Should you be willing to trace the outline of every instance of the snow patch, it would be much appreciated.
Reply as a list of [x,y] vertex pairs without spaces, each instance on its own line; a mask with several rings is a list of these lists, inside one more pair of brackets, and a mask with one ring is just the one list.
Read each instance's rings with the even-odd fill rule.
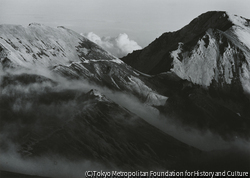
[[241,27],[245,27],[246,23],[247,25],[248,23],[246,19],[241,17],[237,15],[232,14],[228,12],[226,12],[229,18],[229,19],[233,24]]
[[97,97],[98,101],[109,101],[105,96],[96,89],[92,89],[90,92],[90,95],[92,95],[96,97]]
[[119,59],[113,59],[109,60],[101,59],[98,60],[94,59],[90,59],[88,60],[84,60],[83,63],[97,62],[102,62],[103,61],[108,62],[106,61],[113,62],[119,64],[123,64],[124,62]]
[[250,48],[250,30],[249,25],[250,27],[250,21],[248,21],[244,18],[239,16],[228,13],[227,14],[229,17],[229,19],[234,25],[233,29],[235,34],[236,34],[240,41],[245,44],[248,48],[249,50]]
[[250,93],[250,69],[249,64],[248,66],[245,62],[242,66],[242,71],[240,79],[244,90],[246,93]]
[[208,86],[210,85],[215,74],[214,71],[215,68],[217,63],[217,53],[218,55],[216,40],[211,36],[212,34],[211,30],[208,30],[206,34],[209,38],[209,43],[206,47],[204,40],[203,39],[199,40],[197,45],[196,47],[192,52],[191,56],[186,55],[182,53],[183,57],[182,61],[179,60],[179,54],[181,51],[181,43],[178,48],[178,49],[171,53],[171,54],[173,58],[173,68],[170,70],[177,74],[180,78],[185,79],[204,86]]
[[248,28],[236,27],[232,27],[234,28],[234,32],[237,36],[240,41],[246,46],[247,46],[250,51],[250,29]]
[[91,51],[88,49],[84,48],[80,48],[79,51],[80,52],[84,54],[85,55],[86,55]]
[[166,102],[168,98],[169,97],[166,97],[162,95],[156,94],[158,93],[150,92],[148,95],[146,103],[151,105],[158,106],[163,106]]
[[146,104],[150,105],[154,105],[158,106],[160,105],[164,105],[166,101],[168,98],[164,96],[160,95],[147,86],[146,86],[144,82],[140,80],[140,79],[133,76],[128,77],[128,78],[130,82],[128,82],[128,85],[130,85],[131,90],[136,92],[137,93],[141,94],[141,95],[146,97]]
[[177,50],[171,52],[171,57],[175,58],[173,59],[175,60],[179,60],[179,53],[183,52],[182,51],[182,47],[183,43],[181,41],[180,43],[179,41]]
[[114,85],[119,89],[120,89],[120,88],[114,80],[112,76],[111,79]]

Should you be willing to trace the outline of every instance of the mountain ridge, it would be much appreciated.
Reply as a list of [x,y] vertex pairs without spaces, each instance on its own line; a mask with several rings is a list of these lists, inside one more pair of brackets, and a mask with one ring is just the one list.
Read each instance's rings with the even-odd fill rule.
[[7,58],[17,65],[24,66],[37,65],[47,67],[52,67],[59,64],[69,64],[72,62],[78,62],[90,59],[100,59],[113,60],[120,61],[94,43],[90,42],[88,39],[73,31],[69,29],[63,27],[59,27],[55,28],[35,23],[33,23],[28,26],[24,27],[20,25],[0,25],[1,36],[0,39],[1,49],[0,53],[1,61]]
[[[39,73],[42,70],[47,73],[57,74],[75,80],[84,79],[101,86],[105,85],[110,88],[120,91],[124,89],[137,95],[144,101],[150,95],[149,103],[159,104],[163,103],[158,98],[153,95],[160,95],[148,86],[143,79],[143,75],[137,73],[130,67],[114,56],[86,38],[71,30],[63,27],[54,28],[32,22],[28,27],[23,27],[19,25],[0,25],[0,63],[2,64],[2,68],[9,68],[23,70],[32,70]],[[166,97],[162,96],[164,102]]]
[[[221,11],[212,11],[203,14],[193,20],[187,25],[181,29],[175,32],[167,32],[162,35],[145,48],[128,55],[121,60],[138,70],[150,74],[159,74],[159,73],[171,71],[177,74],[180,78],[185,79],[205,87],[214,87],[219,86],[219,89],[226,91],[228,87],[231,88],[237,88],[238,92],[242,92],[250,93],[250,86],[249,79],[250,70],[249,66],[250,60],[250,47],[248,39],[250,39],[250,31],[249,24],[250,20]],[[231,81],[235,79],[236,81],[232,83]]]

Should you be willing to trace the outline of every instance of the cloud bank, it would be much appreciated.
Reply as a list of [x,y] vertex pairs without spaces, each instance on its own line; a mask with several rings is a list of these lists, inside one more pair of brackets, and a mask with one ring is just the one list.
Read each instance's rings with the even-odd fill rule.
[[116,37],[111,37],[109,36],[105,37],[101,37],[96,34],[92,32],[90,32],[86,34],[81,34],[93,42],[97,44],[103,48],[108,51],[115,56],[119,58],[124,56],[136,50],[142,49],[142,47],[138,45],[136,41],[129,39],[128,35],[126,33],[122,33],[120,34]]

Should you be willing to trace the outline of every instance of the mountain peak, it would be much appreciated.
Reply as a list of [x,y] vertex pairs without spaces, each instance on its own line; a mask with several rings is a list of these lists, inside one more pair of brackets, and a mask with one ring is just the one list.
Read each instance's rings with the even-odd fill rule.
[[[158,38],[150,44],[145,48],[141,50],[136,51],[122,58],[123,61],[128,64],[140,71],[145,73],[152,74],[158,74],[162,72],[165,72],[170,70],[172,66],[172,58],[169,52],[177,49],[180,42],[184,44],[184,47],[188,49],[193,47],[201,37],[205,35],[208,29],[216,29],[221,31],[225,31],[229,29],[234,25],[230,19],[228,13],[223,11],[210,11],[205,13],[204,13],[194,19],[188,24],[179,30],[174,32],[168,32],[164,33]],[[154,56],[151,56],[157,54],[157,58]]]
[[195,33],[203,32],[206,31],[211,28],[211,29],[215,29],[223,31],[225,31],[232,27],[232,26],[249,27],[250,25],[250,20],[247,19],[241,16],[236,15],[229,12],[223,11],[209,11],[200,15],[196,18],[192,20],[189,24],[183,27],[180,31],[187,31],[189,30]]
[[225,11],[209,11],[205,12],[201,14],[194,19],[192,20],[203,18],[224,18],[222,17],[228,18],[228,16],[229,12]]
[[100,101],[109,101],[106,97],[105,95],[104,95],[96,89],[92,89],[86,94],[93,97]]
[[181,29],[179,31],[184,34],[187,35],[191,34],[190,33],[194,34],[190,37],[195,37],[195,35],[198,35],[203,34],[209,29],[217,29],[222,31],[226,31],[227,30],[231,27],[233,26],[233,24],[229,17],[228,13],[224,11],[209,11],[207,12],[202,14],[196,18],[192,20],[189,24],[185,26]]

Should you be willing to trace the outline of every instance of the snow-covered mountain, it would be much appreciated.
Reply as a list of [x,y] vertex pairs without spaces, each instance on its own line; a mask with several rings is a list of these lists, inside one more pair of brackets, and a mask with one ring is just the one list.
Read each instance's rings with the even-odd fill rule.
[[144,76],[136,72],[129,66],[125,64],[119,59],[115,57],[88,39],[73,31],[63,27],[53,28],[38,24],[33,23],[26,27],[15,25],[0,25],[0,60],[3,67],[16,67],[41,71],[43,69],[52,71],[61,74],[67,78],[76,79],[82,78],[87,80],[90,82],[116,90],[126,90],[138,96],[142,100],[148,101],[148,104],[153,105],[163,105],[167,98],[158,94],[157,92],[145,84]]
[[224,90],[231,90],[238,91],[243,89],[245,92],[250,93],[250,70],[249,66],[250,60],[250,20],[244,18],[239,16],[230,14],[226,12],[221,12],[211,11],[203,14],[191,21],[188,25],[177,31],[165,33],[145,48],[128,55],[121,59],[126,63],[139,70],[151,74],[158,74],[162,72],[172,71],[181,78],[191,81],[193,83],[207,87],[212,85],[223,89]]
[[93,43],[79,34],[71,30],[67,29],[63,27],[52,28],[41,24],[33,23],[27,27],[23,27],[18,25],[0,25],[0,30],[1,34],[0,38],[1,50],[1,63],[5,62],[8,58],[14,65],[19,65],[25,67],[32,66],[30,65],[37,66],[52,67],[55,65],[63,64],[64,65],[89,59],[95,59],[116,60],[116,58]]
[[[250,26],[250,20],[226,12],[212,11],[203,14],[193,20],[187,25],[181,29],[175,32],[166,32],[142,50],[136,51],[121,59],[126,63],[138,70],[150,74],[154,74],[150,81],[154,84],[158,91],[169,98],[164,105],[157,108],[170,118],[177,120],[181,120],[182,123],[201,129],[209,129],[229,138],[241,136],[246,137],[250,136],[247,128],[250,124],[250,114],[247,108],[250,107],[249,97],[250,77],[250,70],[249,66],[250,60],[250,48],[249,44]],[[229,132],[232,134],[228,137]]]

